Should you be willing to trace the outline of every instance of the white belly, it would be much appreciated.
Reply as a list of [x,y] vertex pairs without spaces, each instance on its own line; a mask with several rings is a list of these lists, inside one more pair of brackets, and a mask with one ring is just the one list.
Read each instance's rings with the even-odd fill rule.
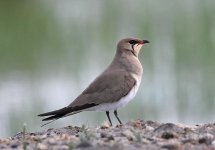
[[107,103],[98,105],[94,107],[87,109],[85,110],[88,111],[106,111],[115,110],[126,105],[126,104],[134,98],[138,90],[140,83],[137,83],[126,96],[122,97],[119,101],[111,103]]

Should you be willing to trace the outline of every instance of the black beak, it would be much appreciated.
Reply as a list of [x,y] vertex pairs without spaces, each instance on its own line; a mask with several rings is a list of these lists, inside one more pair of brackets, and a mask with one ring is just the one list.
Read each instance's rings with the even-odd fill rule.
[[147,40],[143,40],[144,45],[146,43],[151,43]]

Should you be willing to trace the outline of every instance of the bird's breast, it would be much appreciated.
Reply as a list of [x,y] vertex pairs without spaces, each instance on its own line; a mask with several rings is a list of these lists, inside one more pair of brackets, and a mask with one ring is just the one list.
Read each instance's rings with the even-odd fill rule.
[[141,81],[143,70],[142,66],[139,60],[137,59],[139,58],[134,58],[134,60],[130,61],[129,59],[129,62],[127,64],[127,70],[136,81],[140,83]]
[[122,107],[124,106],[134,98],[139,88],[140,83],[138,80],[135,85],[130,91],[127,95],[121,98],[117,101],[116,102],[108,103],[100,104],[94,107],[87,109],[87,111],[106,111],[117,110],[117,109]]

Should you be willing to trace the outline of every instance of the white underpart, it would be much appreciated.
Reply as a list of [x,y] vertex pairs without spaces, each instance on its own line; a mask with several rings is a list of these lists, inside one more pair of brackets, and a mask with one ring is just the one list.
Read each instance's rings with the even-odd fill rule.
[[126,104],[134,98],[138,90],[140,83],[140,81],[136,83],[136,84],[127,95],[123,97],[119,100],[117,102],[109,103],[100,104],[94,107],[92,107],[88,109],[85,110],[88,111],[106,111],[115,110],[126,105]]
[[143,45],[141,44],[135,44],[134,46],[134,50],[139,51]]
[[135,51],[140,51],[140,50],[143,45],[144,44],[137,44],[133,45],[133,48],[131,44],[129,44],[125,47],[129,47],[129,48],[132,52],[134,48]]

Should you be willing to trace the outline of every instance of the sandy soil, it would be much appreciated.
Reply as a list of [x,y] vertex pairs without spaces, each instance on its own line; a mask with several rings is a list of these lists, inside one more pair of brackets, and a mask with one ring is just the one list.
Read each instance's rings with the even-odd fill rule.
[[159,149],[176,150],[180,149],[185,150],[215,150],[215,123],[207,124],[203,125],[189,126],[181,124],[165,123],[161,123],[153,121],[134,120],[136,121],[131,121],[123,125],[119,125],[114,127],[109,127],[109,125],[105,124],[98,128],[74,127],[70,126],[62,128],[54,129],[49,129],[45,131],[33,133],[27,133],[23,134],[23,132],[17,133],[15,136],[6,138],[0,138],[0,149],[28,149],[33,150],[38,149],[42,150],[51,149],[62,150],[75,149],[80,150],[84,149],[91,150],[107,150],[111,149],[118,150],[125,149],[134,150],[138,149],[145,150],[155,150]]

